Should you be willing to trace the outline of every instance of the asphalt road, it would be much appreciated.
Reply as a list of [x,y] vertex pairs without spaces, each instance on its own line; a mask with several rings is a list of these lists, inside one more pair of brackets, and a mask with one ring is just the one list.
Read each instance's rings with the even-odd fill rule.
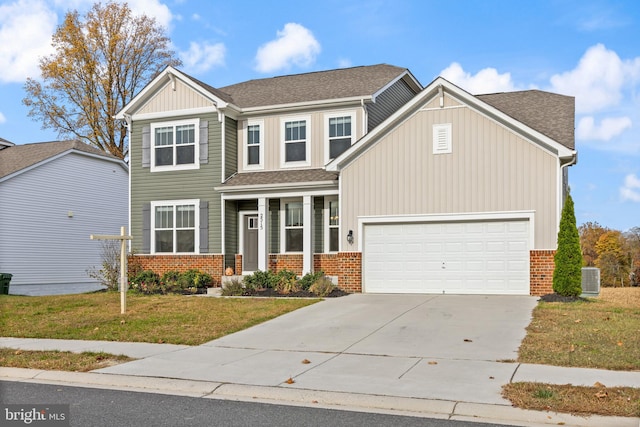
[[[413,426],[430,427],[497,427],[497,425],[380,414],[279,405],[177,396],[158,394],[16,382],[0,381],[0,403],[5,404],[70,404],[69,425],[86,427],[101,426],[169,427],[190,426],[276,426],[280,427],[319,426],[376,426],[409,427]],[[4,409],[0,415],[0,425],[5,425]],[[35,421],[31,426],[38,426]]]

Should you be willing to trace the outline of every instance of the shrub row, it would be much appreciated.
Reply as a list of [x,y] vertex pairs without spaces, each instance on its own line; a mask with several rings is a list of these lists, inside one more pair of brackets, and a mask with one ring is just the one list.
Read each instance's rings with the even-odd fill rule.
[[328,277],[321,271],[307,274],[299,279],[294,272],[285,269],[276,273],[269,271],[257,271],[250,275],[244,277],[243,281],[237,280],[233,280],[223,288],[222,294],[226,296],[241,295],[267,289],[272,289],[281,294],[288,294],[302,292],[308,292],[321,297],[328,296],[336,287]]
[[192,269],[181,273],[177,271],[169,271],[161,276],[151,270],[144,270],[137,273],[129,278],[129,289],[138,292],[145,294],[166,294],[170,293],[193,294],[202,292],[213,283],[212,277],[208,274],[195,269]]

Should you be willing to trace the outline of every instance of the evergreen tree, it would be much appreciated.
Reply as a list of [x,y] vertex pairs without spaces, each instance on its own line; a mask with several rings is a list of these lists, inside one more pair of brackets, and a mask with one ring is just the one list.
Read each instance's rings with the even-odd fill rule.
[[580,244],[580,239],[576,223],[573,200],[570,194],[568,194],[563,207],[557,241],[557,249],[554,259],[555,267],[553,277],[553,290],[558,294],[564,296],[578,296],[582,293],[581,280],[582,256]]

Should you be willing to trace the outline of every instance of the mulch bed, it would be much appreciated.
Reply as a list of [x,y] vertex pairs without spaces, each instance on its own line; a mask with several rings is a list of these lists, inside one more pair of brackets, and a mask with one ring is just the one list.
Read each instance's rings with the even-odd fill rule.
[[[262,290],[245,291],[242,296],[272,297],[287,297],[310,298],[318,298],[318,295],[312,293],[307,291],[302,291],[285,294],[279,293],[274,289],[260,289]],[[339,289],[334,289],[331,293],[324,297],[328,298],[332,298],[345,296],[350,294]]]
[[562,302],[564,303],[581,301],[585,302],[589,302],[589,300],[585,298],[578,296],[563,296],[556,293],[550,293],[552,294],[547,294],[540,297],[540,300],[546,302]]

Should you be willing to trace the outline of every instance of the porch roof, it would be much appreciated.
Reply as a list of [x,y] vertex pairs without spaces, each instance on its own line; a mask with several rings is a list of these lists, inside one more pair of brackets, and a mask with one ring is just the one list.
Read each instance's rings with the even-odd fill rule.
[[223,193],[226,192],[241,191],[249,189],[260,189],[306,186],[327,185],[338,185],[338,173],[334,172],[329,172],[321,168],[315,169],[285,170],[236,173],[215,189]]

